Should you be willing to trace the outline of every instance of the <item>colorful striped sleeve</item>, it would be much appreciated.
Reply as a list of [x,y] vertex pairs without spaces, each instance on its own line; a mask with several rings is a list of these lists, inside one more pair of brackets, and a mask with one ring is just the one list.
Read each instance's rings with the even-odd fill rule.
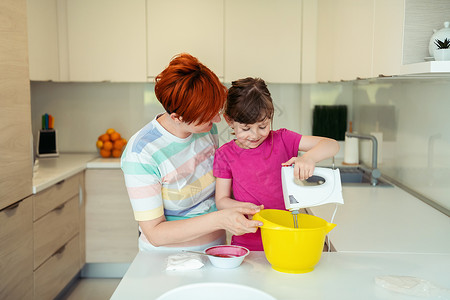
[[125,182],[134,213],[135,219],[138,221],[152,220],[164,215],[164,211],[161,193],[161,178],[156,164],[152,163],[152,159],[147,162],[142,162],[141,156],[134,153],[127,152],[122,158],[121,163],[121,167],[124,174]]

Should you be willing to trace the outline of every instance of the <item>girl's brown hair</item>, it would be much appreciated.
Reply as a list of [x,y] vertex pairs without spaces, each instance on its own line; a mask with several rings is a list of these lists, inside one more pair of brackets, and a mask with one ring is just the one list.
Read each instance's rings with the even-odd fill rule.
[[274,108],[271,96],[266,84],[263,79],[247,77],[247,78],[234,81],[228,91],[227,101],[225,105],[225,115],[232,120],[244,124],[252,124],[263,121],[266,119],[272,119],[274,114]]
[[174,113],[182,117],[183,121],[189,124],[195,121],[199,124],[205,123],[211,121],[219,112],[222,108],[226,99],[227,91],[226,87],[221,83],[216,75],[196,58],[186,52],[175,56],[170,62],[169,66],[156,77],[155,92],[157,98],[169,114]]

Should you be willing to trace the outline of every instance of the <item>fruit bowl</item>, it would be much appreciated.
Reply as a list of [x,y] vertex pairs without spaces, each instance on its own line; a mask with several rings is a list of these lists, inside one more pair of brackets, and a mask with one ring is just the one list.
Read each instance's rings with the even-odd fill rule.
[[98,148],[100,155],[104,158],[112,157],[117,158],[121,157],[124,148],[127,142],[127,140],[123,138],[120,134],[112,128],[109,128],[106,132],[100,135],[96,143],[96,147]]

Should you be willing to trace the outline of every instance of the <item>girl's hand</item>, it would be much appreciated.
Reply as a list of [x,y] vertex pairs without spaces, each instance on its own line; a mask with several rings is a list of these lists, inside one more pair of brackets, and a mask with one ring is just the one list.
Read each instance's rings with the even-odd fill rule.
[[234,235],[241,235],[247,233],[253,233],[257,231],[258,227],[263,225],[262,222],[254,220],[249,220],[245,215],[253,215],[260,211],[260,207],[253,204],[252,203],[253,207],[245,207],[243,206],[225,209],[218,211],[221,215],[221,220],[222,228],[225,229]]
[[284,166],[289,166],[293,164],[294,164],[294,177],[299,179],[301,180],[305,180],[312,176],[315,168],[315,164],[314,160],[311,159],[304,155],[299,157],[294,157],[281,165]]

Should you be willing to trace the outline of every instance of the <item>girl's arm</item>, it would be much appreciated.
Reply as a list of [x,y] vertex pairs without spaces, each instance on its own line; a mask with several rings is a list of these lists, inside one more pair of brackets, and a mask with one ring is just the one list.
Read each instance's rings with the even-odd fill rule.
[[139,224],[143,232],[152,245],[157,246],[173,246],[177,244],[181,244],[200,239],[204,236],[215,232],[224,229],[235,235],[241,235],[245,233],[256,232],[258,226],[262,226],[261,222],[247,219],[244,215],[252,215],[258,212],[260,209],[255,209],[243,207],[236,207],[209,213],[204,215],[187,219],[167,222],[164,215],[156,219],[147,221],[140,221]]
[[307,179],[313,175],[315,164],[320,161],[324,159],[329,158],[335,155],[339,150],[339,145],[337,141],[333,139],[323,137],[313,136],[302,136],[299,145],[299,151],[305,152],[302,156],[298,157],[294,157],[281,165],[286,166],[294,164],[294,176],[298,179],[303,180]]
[[232,179],[222,178],[216,178],[216,205],[219,210],[223,209],[232,208],[238,208],[240,207],[252,209],[263,209],[263,206],[258,206],[252,203],[238,201],[231,198],[232,183]]

